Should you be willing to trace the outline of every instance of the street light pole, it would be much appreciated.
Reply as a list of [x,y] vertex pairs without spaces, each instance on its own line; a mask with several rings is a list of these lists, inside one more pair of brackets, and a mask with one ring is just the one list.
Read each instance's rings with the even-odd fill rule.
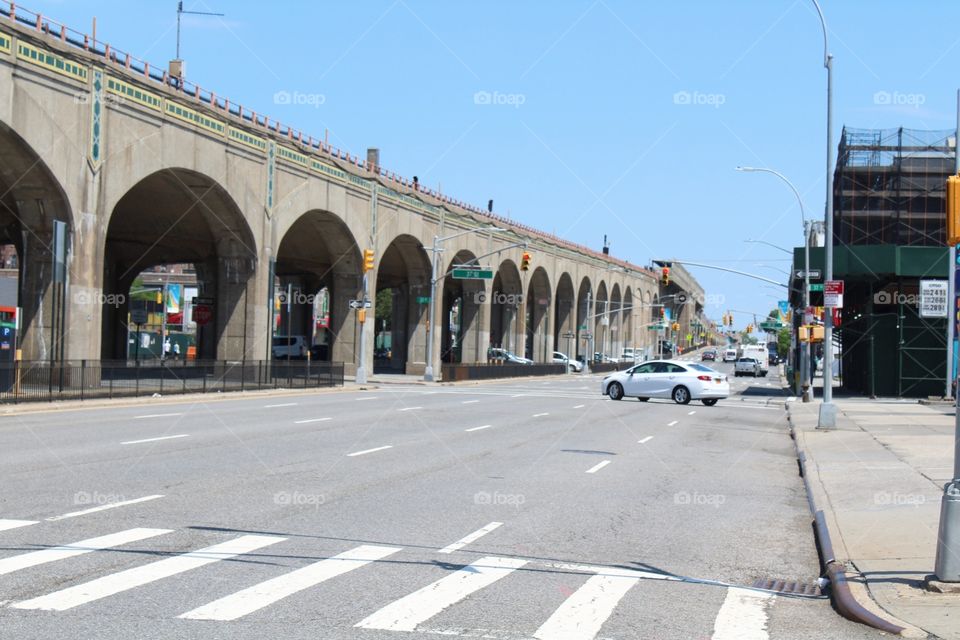
[[[812,0],[820,18],[824,41],[824,66],[827,72],[826,154],[826,173],[825,177],[826,199],[825,205],[824,282],[833,281],[833,201],[832,168],[833,162],[832,139],[832,82],[833,56],[829,53],[828,40],[828,32],[823,12],[817,0]],[[823,398],[819,413],[818,429],[832,429],[836,427],[836,407],[832,401],[833,369],[833,328],[832,307],[825,307],[824,317]]]

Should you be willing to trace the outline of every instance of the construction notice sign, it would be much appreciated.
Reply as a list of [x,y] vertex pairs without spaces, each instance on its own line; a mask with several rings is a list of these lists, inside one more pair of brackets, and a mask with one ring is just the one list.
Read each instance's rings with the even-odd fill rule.
[[948,282],[945,280],[920,280],[920,307],[919,312],[921,317],[948,317]]
[[842,308],[843,304],[844,282],[836,280],[829,280],[824,283],[824,307]]

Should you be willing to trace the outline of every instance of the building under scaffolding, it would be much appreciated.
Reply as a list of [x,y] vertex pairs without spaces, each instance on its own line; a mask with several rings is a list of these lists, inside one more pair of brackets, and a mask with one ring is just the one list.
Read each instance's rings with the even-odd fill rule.
[[[954,173],[955,131],[873,130],[843,128],[834,178],[834,278],[845,282],[844,305],[834,337],[840,351],[842,390],[870,395],[918,397],[945,393],[946,319],[919,317],[919,280],[948,278],[948,253],[945,244],[945,186],[947,177]],[[811,250],[811,268],[822,268],[822,249]],[[799,304],[803,283],[794,278],[793,298]],[[795,268],[803,269],[803,247],[795,250]],[[822,295],[817,294],[813,304],[822,304]]]

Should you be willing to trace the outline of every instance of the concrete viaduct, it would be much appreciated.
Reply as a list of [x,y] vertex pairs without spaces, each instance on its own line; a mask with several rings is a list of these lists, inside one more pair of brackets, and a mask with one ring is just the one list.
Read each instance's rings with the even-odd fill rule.
[[[323,288],[329,293],[331,342],[327,357],[356,369],[361,339],[372,371],[374,322],[360,323],[348,301],[361,297],[363,249],[373,249],[376,265],[367,275],[371,300],[381,289],[392,289],[392,368],[418,374],[425,369],[427,339],[434,339],[435,371],[441,359],[483,363],[492,344],[548,362],[554,349],[586,355],[585,330],[595,333],[595,350],[618,355],[624,345],[655,351],[656,333],[647,327],[659,317],[659,274],[469,206],[383,170],[372,158],[363,161],[100,42],[34,14],[0,11],[0,242],[16,244],[20,263],[21,346],[24,360],[126,360],[129,288],[140,271],[160,264],[194,263],[202,296],[215,299],[213,320],[198,331],[199,358],[237,360],[269,359],[273,313],[272,284],[292,288],[306,301]],[[492,280],[458,280],[446,275],[437,285],[435,332],[428,317],[433,238],[474,230],[444,243],[437,262],[442,275],[455,265],[488,264],[496,274]],[[679,285],[694,294],[679,310],[684,334],[702,311],[702,291],[689,276]],[[311,335],[312,303],[293,304],[289,320],[294,334]],[[529,271],[520,271],[519,264],[525,241],[533,260]],[[57,246],[66,248],[64,272],[58,276]]]

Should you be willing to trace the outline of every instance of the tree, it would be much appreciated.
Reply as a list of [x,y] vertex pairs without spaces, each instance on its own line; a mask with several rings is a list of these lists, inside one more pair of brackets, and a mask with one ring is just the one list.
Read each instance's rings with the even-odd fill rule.
[[777,335],[777,345],[778,355],[782,358],[786,358],[790,349],[792,333],[792,329],[788,326],[784,326],[779,331]]

